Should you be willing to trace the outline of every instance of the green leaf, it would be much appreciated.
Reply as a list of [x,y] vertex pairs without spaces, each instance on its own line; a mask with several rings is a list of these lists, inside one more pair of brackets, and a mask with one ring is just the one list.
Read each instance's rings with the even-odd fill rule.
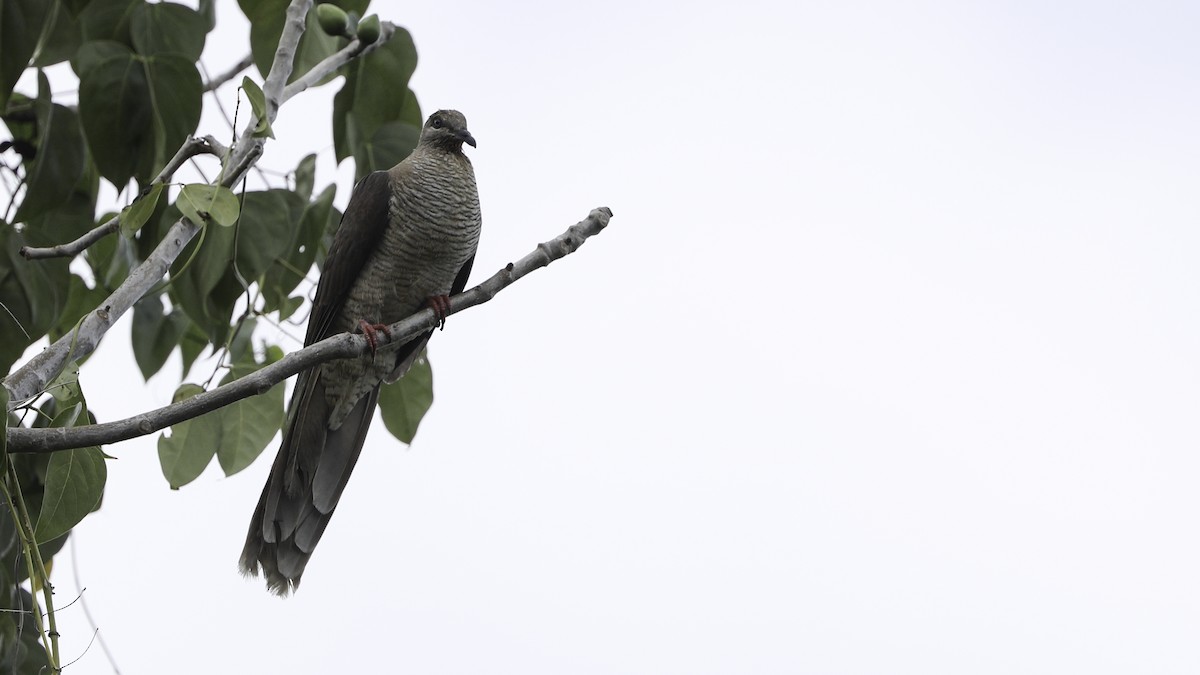
[[[237,274],[248,282],[255,280],[284,254],[303,208],[303,201],[291,191],[271,190],[264,192],[248,192],[243,197],[243,215],[239,228],[210,228],[204,231],[202,244],[194,240],[181,254],[173,267],[171,297],[205,332],[214,343],[223,343],[234,306],[244,289]],[[202,247],[192,259],[192,252],[198,244]],[[236,270],[229,264],[231,259],[236,263]]]
[[79,275],[71,274],[69,281],[67,299],[65,305],[54,326],[48,333],[51,340],[55,340],[73,331],[81,318],[89,312],[96,309],[108,296],[108,292],[101,287],[89,288]]
[[[221,423],[219,410],[170,426],[170,437],[165,431],[158,440],[158,453],[162,472],[173,490],[194,480],[201,474],[211,461],[220,442]],[[199,385],[185,383],[176,390],[173,402],[185,400],[204,391]]]
[[46,542],[66,533],[91,512],[103,494],[107,473],[103,454],[97,446],[56,452],[52,454],[47,472],[45,490],[35,532],[38,543]]
[[67,9],[71,16],[76,17],[93,1],[91,0],[60,0],[60,4]]
[[138,53],[147,56],[162,54],[177,54],[194,63],[200,59],[208,30],[206,19],[197,11],[185,6],[168,2],[162,2],[154,4],[139,3],[132,14],[130,28],[133,46]]
[[110,40],[132,47],[130,31],[131,20],[138,7],[143,4],[143,0],[92,0],[78,14],[83,41]]
[[231,361],[238,365],[254,363],[252,337],[257,325],[257,319],[253,317],[248,317],[238,322],[233,336],[229,343],[229,356]]
[[240,209],[237,198],[230,189],[220,185],[190,184],[184,186],[176,201],[176,205],[184,215],[197,225],[203,225],[210,220],[222,226],[230,226],[237,222]]
[[215,0],[199,0],[198,5],[198,11],[205,22],[205,32],[211,32],[215,27],[216,23]]
[[208,338],[200,327],[195,322],[187,321],[180,342],[180,352],[182,360],[182,372],[181,377],[187,377],[191,367],[199,356],[209,345]]
[[[215,453],[226,476],[241,471],[259,456],[279,430],[284,418],[284,391],[281,383],[264,394],[250,397],[172,427],[170,438],[164,434],[159,441],[159,454],[164,474],[174,489],[192,481],[204,471]],[[283,355],[277,348],[268,350],[266,360],[256,363],[251,352],[245,352],[245,357],[222,379],[221,385],[246,376]],[[183,400],[202,391],[197,385],[180,386],[174,400]]]
[[153,215],[164,187],[163,183],[155,183],[143,191],[134,202],[122,210],[120,218],[120,230],[122,234],[131,238],[149,219]]
[[275,138],[266,111],[265,95],[259,85],[247,76],[243,76],[242,88],[252,108],[252,112],[256,119],[255,129],[252,136],[256,138]]
[[315,180],[315,169],[316,155],[311,153],[302,158],[294,172],[295,184],[295,192],[306,202],[310,200],[314,186]]
[[4,110],[10,94],[34,53],[44,24],[47,19],[50,6],[45,0],[0,0],[0,43],[3,47],[0,51],[0,110]]
[[93,225],[93,217],[95,200],[94,196],[83,191],[77,187],[53,209],[33,217],[27,221],[24,232],[26,243],[31,246],[46,246],[70,241],[90,230]]
[[98,67],[111,58],[119,58],[128,57],[131,53],[128,46],[119,42],[110,40],[93,40],[82,44],[71,60],[71,65],[78,77],[82,78],[86,77]]
[[59,63],[72,57],[78,49],[82,42],[81,29],[76,13],[71,12],[62,0],[57,0],[58,8],[54,15],[54,24],[40,46],[40,51],[36,52],[34,56],[33,65],[37,67],[45,67]]
[[16,93],[3,117],[15,140],[27,143],[36,151],[36,156],[24,161],[27,174],[27,193],[18,207],[17,217],[26,224],[25,233],[30,245],[43,246],[58,244],[71,240],[91,229],[98,188],[98,177],[87,158],[78,116],[72,109],[50,103],[51,91],[46,77],[39,72],[39,99],[33,100]]
[[278,320],[283,321],[289,318],[303,305],[304,299],[302,296],[293,296],[287,298],[280,306],[278,310]]
[[[171,302],[183,311],[203,334],[203,344],[194,350],[198,353],[208,343],[215,345],[224,345],[230,329],[229,323],[231,319],[234,306],[244,290],[231,270],[227,258],[219,258],[219,251],[224,250],[231,256],[232,237],[223,242],[212,241],[215,247],[209,250],[207,242],[188,270],[181,274],[174,271],[170,291]],[[232,232],[232,228],[217,228],[207,231],[209,240],[220,239],[219,233]],[[185,339],[180,344],[192,350],[192,345]]]
[[275,189],[261,192],[249,192],[244,195],[244,216],[238,228],[235,260],[239,271],[247,280],[256,280],[281,257],[285,255],[303,213],[304,203],[296,194],[287,190]]
[[176,54],[140,56],[125,48],[111,44],[93,46],[89,43],[82,46],[76,64],[80,76],[79,109],[91,154],[101,174],[120,190],[132,176],[146,183],[162,168],[197,125],[201,108],[202,85],[194,63]]
[[[265,302],[264,311],[269,312],[281,309],[289,302],[288,297],[306,275],[314,263],[324,235],[331,223],[336,226],[337,215],[332,203],[336,193],[336,186],[331,184],[311,203],[305,207],[299,219],[299,226],[292,229],[289,245],[275,258],[263,277],[261,285]],[[295,311],[294,307],[279,319],[281,320]]]
[[[284,387],[280,384],[274,386],[264,394],[247,398],[221,409],[221,441],[217,451],[217,458],[227,477],[239,472],[251,464],[269,444],[282,425],[284,418]],[[268,364],[244,363],[237,366],[222,380],[222,384],[247,375]]]
[[187,326],[187,318],[180,312],[165,313],[161,298],[157,296],[147,296],[138,301],[134,306],[131,341],[135,359],[144,379],[148,380],[162,368],[170,354],[178,344]]
[[[103,237],[86,249],[85,257],[97,282],[97,287],[110,291],[115,290],[127,276],[135,260],[134,244],[127,239],[120,237]],[[100,221],[107,221],[110,215],[101,216]]]
[[67,300],[70,275],[65,258],[32,262],[24,259],[19,253],[20,247],[26,242],[21,235],[0,221],[0,372],[7,372],[28,346],[45,334],[55,323]]
[[240,287],[231,294],[224,289],[223,281],[228,277],[237,283],[229,262],[234,257],[235,228],[216,227],[206,228],[185,247],[172,266],[170,292],[171,301],[186,313],[214,344],[223,344],[234,302],[240,293]]
[[63,367],[62,371],[51,383],[47,389],[56,401],[57,409],[71,413],[65,417],[60,416],[56,417],[55,426],[79,426],[89,423],[87,419],[80,420],[78,416],[86,414],[85,402],[79,382],[79,363],[73,362]]
[[407,444],[411,444],[421,420],[432,405],[433,393],[432,370],[426,353],[423,351],[411,368],[400,380],[392,384],[383,386],[379,400],[379,408],[386,428],[398,439]]
[[[168,196],[167,198],[160,198],[156,211],[141,229],[133,242],[133,254],[137,260],[143,260],[149,258],[162,240],[182,216],[178,209]],[[167,188],[167,195],[172,186],[168,184]]]
[[[345,84],[335,97],[333,114],[335,155],[339,162],[354,155],[359,146],[370,141],[378,129],[385,124],[396,121],[405,122],[420,128],[423,122],[417,100],[407,86],[417,64],[417,53],[410,34],[402,28],[398,28],[391,39],[374,51],[350,63],[346,70]],[[377,82],[388,82],[388,87],[378,87]]]
[[373,171],[389,169],[409,155],[415,147],[420,137],[421,126],[399,121],[383,124],[376,130],[369,142],[361,144],[355,149],[354,156],[356,164],[356,179],[360,179]]
[[49,87],[44,75],[40,74],[40,95],[36,104],[38,125],[37,156],[27,163],[27,191],[14,219],[18,222],[23,222],[54,209],[70,196],[83,176],[86,164],[84,138],[77,113],[67,107],[51,103]]

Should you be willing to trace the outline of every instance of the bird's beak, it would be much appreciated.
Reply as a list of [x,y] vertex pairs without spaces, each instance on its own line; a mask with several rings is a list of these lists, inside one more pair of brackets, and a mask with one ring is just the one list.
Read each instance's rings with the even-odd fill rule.
[[477,147],[476,142],[470,132],[464,129],[465,130],[458,131],[456,135],[461,140],[466,143],[473,147]]

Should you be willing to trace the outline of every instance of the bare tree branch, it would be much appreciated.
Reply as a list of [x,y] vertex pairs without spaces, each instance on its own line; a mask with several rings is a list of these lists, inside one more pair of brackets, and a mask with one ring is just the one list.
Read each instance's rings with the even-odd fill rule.
[[[215,389],[174,404],[119,421],[72,428],[33,428],[15,427],[8,430],[8,452],[37,453],[107,444],[145,435],[214,410],[250,396],[264,393],[275,385],[304,370],[328,361],[367,354],[369,347],[363,335],[343,333],[299,350],[260,370]],[[477,286],[450,299],[449,315],[489,301],[501,291],[526,275],[574,252],[589,238],[604,229],[613,215],[610,209],[603,207],[594,210],[582,221],[572,226],[556,238],[538,245],[533,251],[515,263],[511,263]],[[432,310],[425,309],[390,326],[390,338],[385,332],[379,335],[381,350],[395,349],[413,337],[439,325]]]
[[234,78],[244,70],[253,65],[253,60],[252,55],[248,54],[236,64],[226,71],[208,81],[203,88],[203,92],[208,92],[213,91]]
[[[170,265],[200,229],[183,217],[173,225],[156,248],[98,308],[85,316],[75,330],[62,337],[5,378],[3,383],[10,393],[9,410],[13,409],[42,392],[70,361],[78,360],[94,351],[101,338],[124,313],[165,275]],[[273,65],[264,85],[268,119],[273,121],[277,113],[284,86],[290,75],[296,47],[305,28],[304,18],[313,0],[293,0],[288,8],[284,27]],[[221,183],[227,186],[235,184],[257,160],[262,151],[262,139],[252,138],[255,121],[251,121],[232,151],[229,163],[236,168],[226,172]]]

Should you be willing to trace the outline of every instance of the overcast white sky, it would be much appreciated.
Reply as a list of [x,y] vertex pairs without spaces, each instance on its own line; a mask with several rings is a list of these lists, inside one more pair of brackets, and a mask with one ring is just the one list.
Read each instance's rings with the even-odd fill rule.
[[[76,530],[77,569],[89,606],[123,673],[289,672],[528,673],[1198,673],[1200,620],[1200,266],[1200,87],[1200,6],[1184,2],[605,2],[601,3],[373,2],[373,11],[412,30],[422,60],[412,83],[425,111],[453,106],[469,117],[485,222],[476,281],[605,204],[616,213],[610,228],[575,254],[450,322],[431,344],[437,400],[408,451],[376,423],[355,475],[295,597],[281,601],[236,573],[236,561],[274,446],[251,469],[226,480],[216,467],[177,493],[160,476],[153,437],[112,446],[105,506]],[[83,371],[94,412],[111,420],[166,403],[178,382],[178,359],[144,387],[129,352],[127,318]],[[321,152],[318,185],[334,178],[328,115],[336,83],[285,105],[261,165],[287,171],[307,152]],[[232,0],[224,1],[204,59],[215,73],[245,54],[248,29]],[[82,652],[91,632],[77,603],[59,613],[66,658]],[[60,606],[76,594],[67,550],[54,566]],[[97,646],[71,671],[112,672]],[[227,134],[217,117],[205,117],[200,133]],[[338,172],[344,206],[351,171]]]

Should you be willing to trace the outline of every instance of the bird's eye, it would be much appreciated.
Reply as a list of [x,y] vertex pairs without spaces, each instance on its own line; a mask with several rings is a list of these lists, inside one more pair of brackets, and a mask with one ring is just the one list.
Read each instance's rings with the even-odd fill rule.
[[438,129],[442,128],[443,122],[441,118],[435,117],[432,121],[432,126]]

